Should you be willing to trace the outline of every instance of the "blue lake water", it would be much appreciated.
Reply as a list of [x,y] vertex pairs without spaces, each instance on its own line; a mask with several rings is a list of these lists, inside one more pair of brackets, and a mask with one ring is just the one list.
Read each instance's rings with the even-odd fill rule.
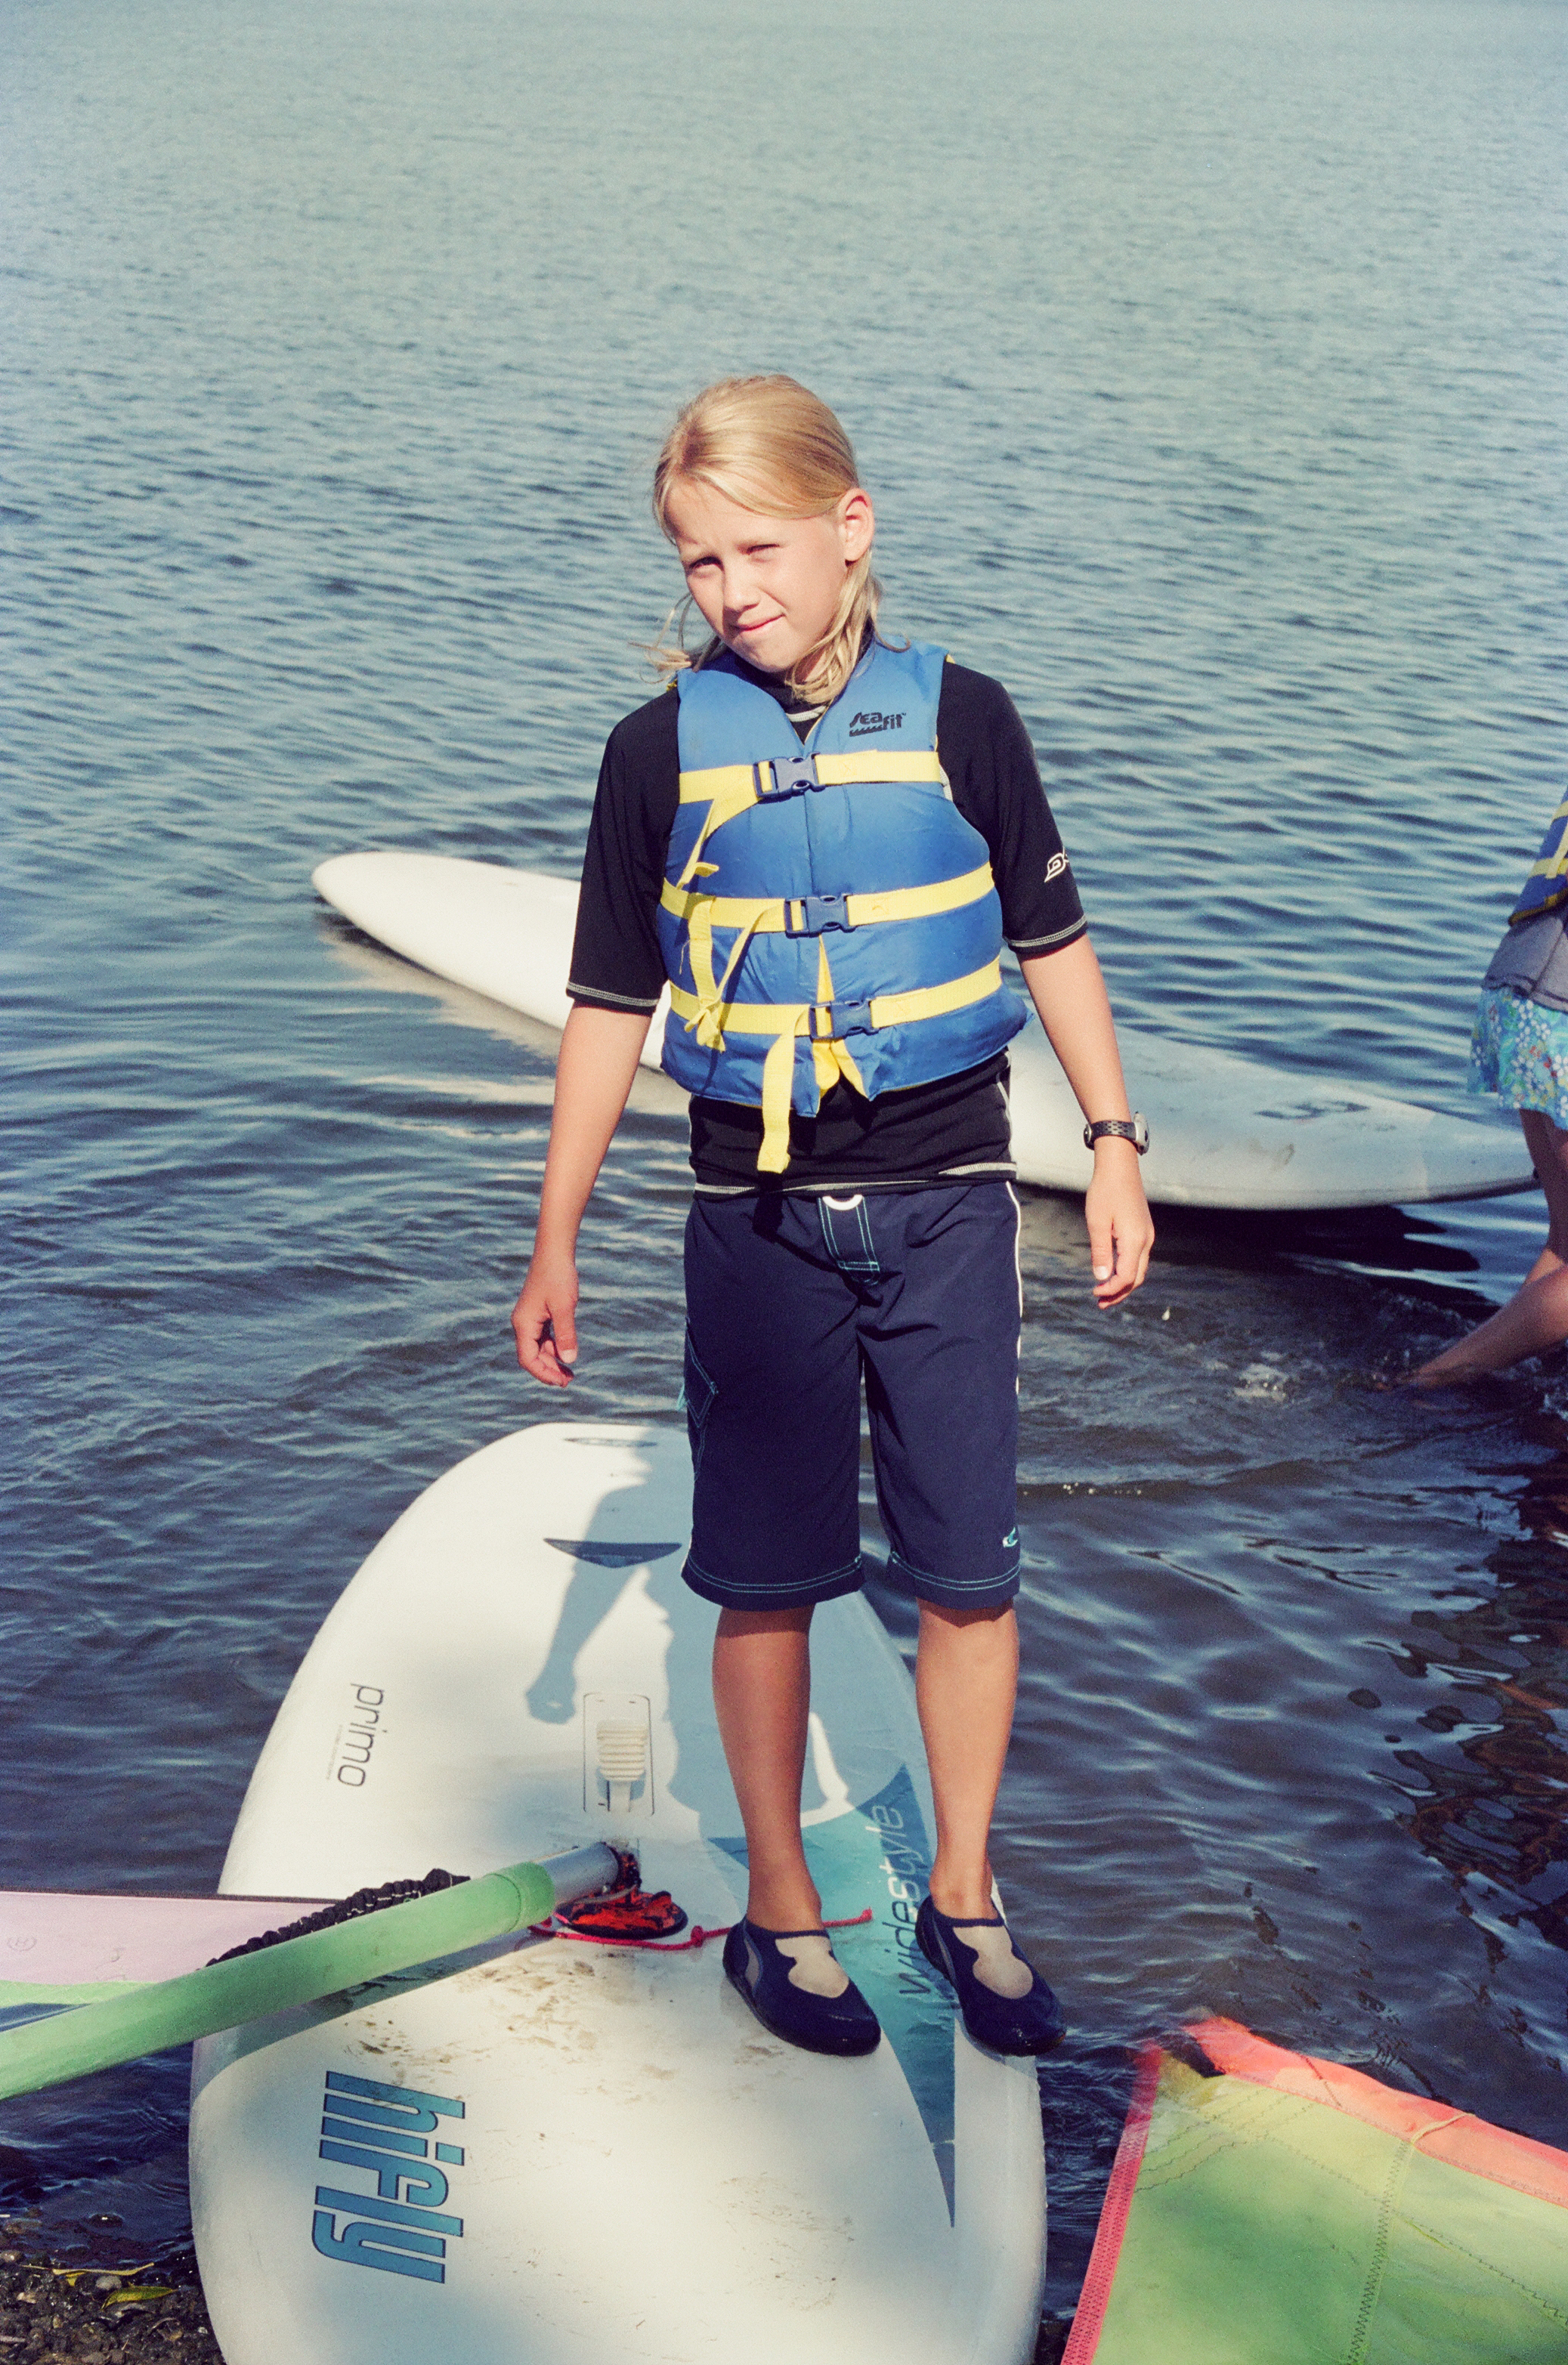
[[[648,465],[678,400],[722,371],[789,367],[841,409],[879,504],[888,620],[1002,678],[1031,726],[1118,1007],[1143,1026],[1459,1109],[1473,991],[1560,786],[1564,672],[1568,11],[1555,0],[1144,0],[658,11],[623,0],[0,0],[0,457],[6,796],[5,1766],[0,1876],[8,1885],[196,1889],[213,1883],[250,1766],[293,1668],[340,1585],[415,1490],[490,1436],[556,1411],[516,1374],[508,1328],[546,1139],[551,1040],[367,948],[314,902],[308,873],[330,851],[398,845],[575,872],[603,735],[648,687],[640,657],[678,586],[645,510]],[[1075,2034],[1044,2078],[1053,2199],[1051,2308],[1071,2309],[1126,2091],[1126,2046],[1150,2029],[1215,2009],[1556,2143],[1568,2140],[1568,1396],[1557,1361],[1438,1400],[1383,1384],[1501,1297],[1540,1244],[1540,1201],[1301,1222],[1169,1217],[1149,1285],[1128,1312],[1095,1314],[1071,1204],[1026,1194],[1024,1496],[1026,1673],[998,1857],[1013,1911],[1066,1997]],[[581,1414],[675,1417],[686,1173],[681,1127],[652,1102],[628,1115],[586,1233]],[[58,2245],[96,2214],[163,2245],[184,2238],[178,2062],[0,2112],[0,2170]]]

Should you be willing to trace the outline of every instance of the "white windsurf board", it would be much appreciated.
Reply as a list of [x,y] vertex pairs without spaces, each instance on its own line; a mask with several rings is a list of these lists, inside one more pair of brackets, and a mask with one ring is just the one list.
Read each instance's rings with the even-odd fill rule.
[[[823,2060],[768,2037],[722,1979],[719,1948],[645,1951],[532,1938],[205,2041],[196,2048],[191,2134],[192,2212],[205,2290],[228,2365],[604,2365],[604,2359],[788,2359],[795,2365],[1019,2365],[1034,2353],[1043,2264],[1044,2178],[1036,2066],[977,2049],[912,1943],[934,1827],[913,1693],[903,1664],[863,1599],[847,1597],[817,1612],[806,1844],[829,1917],[874,1916],[839,1937],[841,1956],[882,2018],[884,2042],[864,2060]],[[711,1714],[709,1664],[715,1612],[680,1582],[691,1497],[687,1438],[671,1428],[587,1422],[539,1426],[498,1440],[436,1481],[388,1531],[329,1616],[281,1708],[242,1805],[221,1886],[335,1895],[436,1864],[467,1873],[612,1836],[637,1845],[645,1888],[668,1889],[698,1925],[729,1924],[745,1902],[741,1827]]]

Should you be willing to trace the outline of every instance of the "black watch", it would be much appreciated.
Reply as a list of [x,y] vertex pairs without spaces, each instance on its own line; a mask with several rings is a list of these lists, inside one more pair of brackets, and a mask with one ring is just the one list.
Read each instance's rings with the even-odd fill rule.
[[1096,1141],[1103,1137],[1121,1138],[1130,1141],[1140,1157],[1146,1153],[1149,1145],[1149,1136],[1147,1123],[1141,1115],[1136,1114],[1131,1120],[1103,1120],[1087,1123],[1084,1127],[1083,1138],[1086,1148],[1092,1149]]

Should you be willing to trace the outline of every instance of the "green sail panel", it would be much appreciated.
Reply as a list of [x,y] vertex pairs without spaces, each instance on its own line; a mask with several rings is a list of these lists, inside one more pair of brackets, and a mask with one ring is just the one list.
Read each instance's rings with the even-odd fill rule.
[[1152,2046],[1145,2055],[1064,2365],[1164,2365],[1182,2358],[1214,2365],[1468,2365],[1505,2358],[1510,2365],[1562,2365],[1568,2355],[1568,2155],[1422,2098],[1394,2091],[1357,2070],[1286,2051],[1218,2019],[1190,2031],[1219,2074],[1206,2075]]

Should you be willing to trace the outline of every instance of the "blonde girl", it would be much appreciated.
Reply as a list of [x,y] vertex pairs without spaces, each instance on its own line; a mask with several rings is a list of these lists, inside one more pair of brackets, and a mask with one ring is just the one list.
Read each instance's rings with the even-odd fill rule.
[[879,2041],[876,2017],[834,1956],[800,1833],[813,1605],[861,1585],[857,1483],[863,1389],[891,1579],[919,1601],[918,1699],[936,1809],[936,1848],[915,1934],[978,2040],[1003,2052],[1044,2052],[1062,2035],[1058,2002],[995,1911],[988,1843],[1016,1687],[1017,1223],[1007,1109],[1007,1044],[1026,1015],[998,968],[1007,944],[1086,1117],[1095,1160],[1085,1207],[1095,1297],[1114,1307],[1143,1283],[1153,1236],[1108,1002],[1025,728],[1002,686],[930,647],[879,633],[873,509],[840,422],[813,394],[784,375],[715,384],[681,410],[657,460],[653,506],[710,636],[696,655],[666,649],[666,689],[620,723],[607,743],[588,836],[550,1143],[532,1260],[512,1317],[521,1363],[545,1385],[566,1387],[577,1358],[576,1237],[664,985],[672,988],[662,1063],[689,1091],[694,1191],[686,1242],[686,1396],[696,1480],[687,1584],[721,1608],[712,1664],[717,1716],[748,1841],[749,1900],[725,1947],[725,1974],[770,2031],[817,2052],[864,2053]]

